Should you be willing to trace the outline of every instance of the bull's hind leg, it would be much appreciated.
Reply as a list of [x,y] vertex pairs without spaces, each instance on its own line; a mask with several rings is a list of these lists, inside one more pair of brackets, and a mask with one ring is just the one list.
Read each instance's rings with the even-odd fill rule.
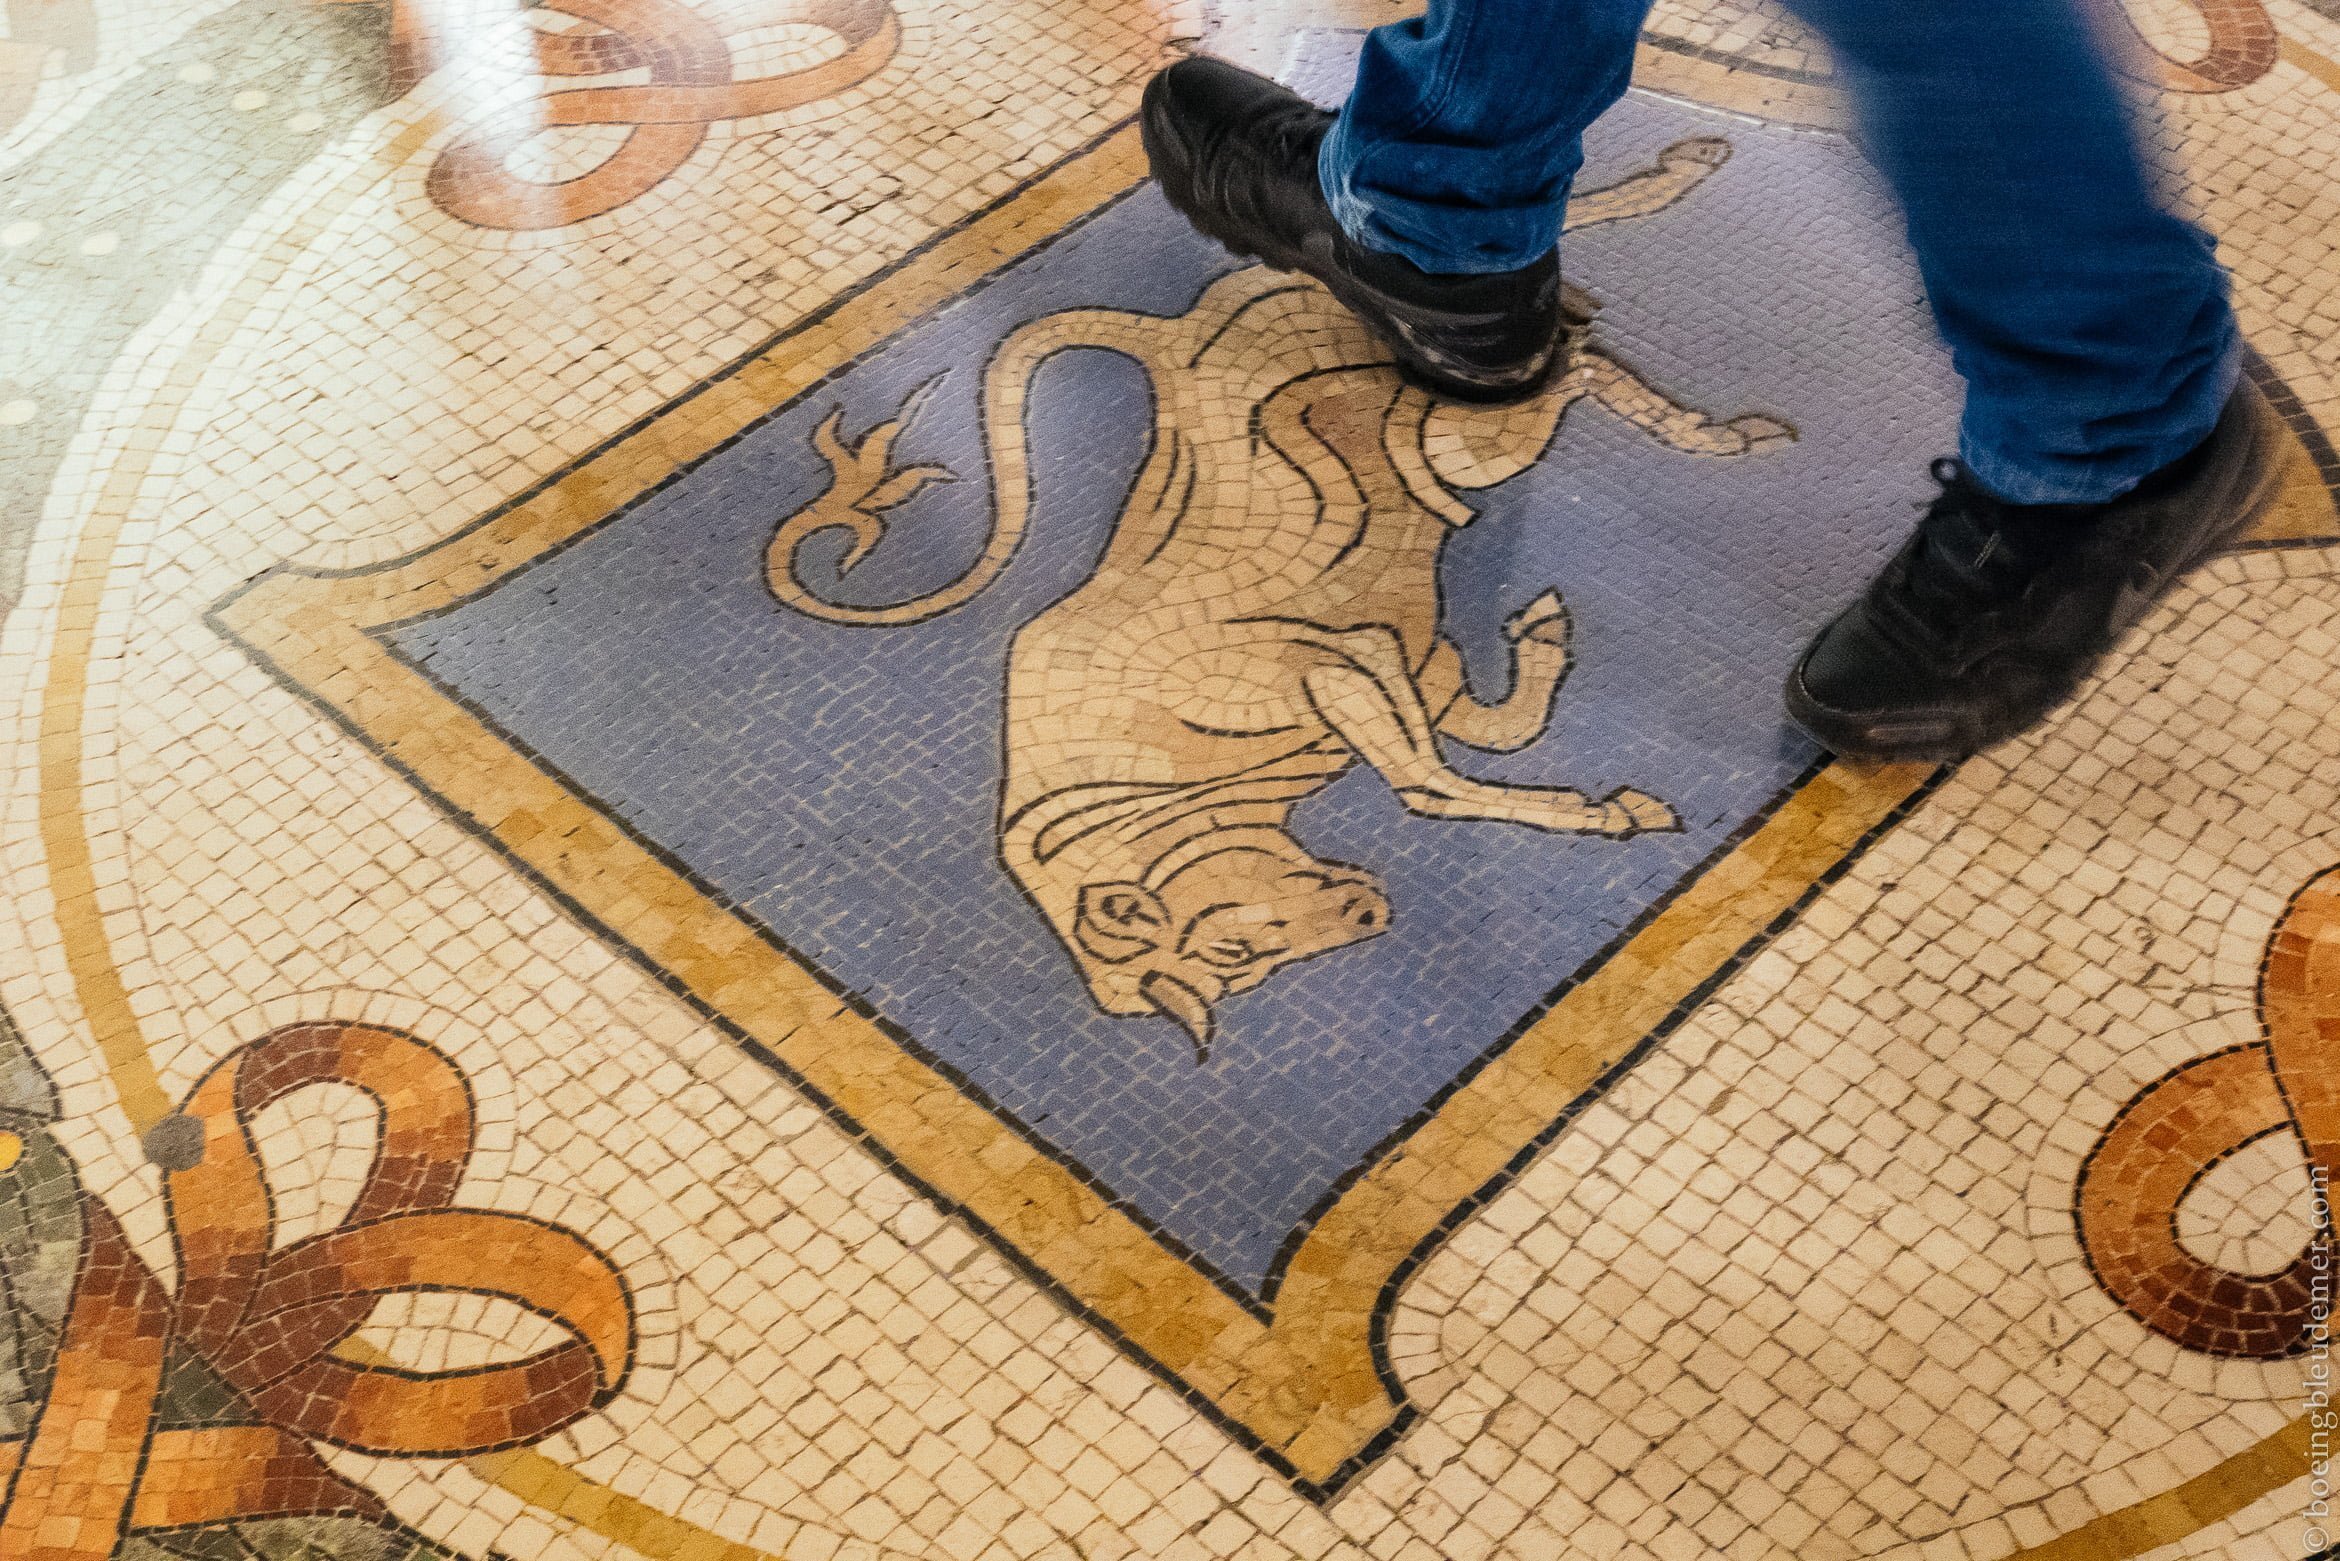
[[1671,400],[1639,378],[1632,370],[1595,348],[1579,344],[1570,373],[1585,386],[1585,394],[1607,410],[1673,449],[1700,456],[1735,457],[1796,439],[1791,426],[1766,416],[1747,414],[1722,422]]
[[1679,827],[1674,810],[1656,799],[1628,788],[1597,801],[1574,789],[1476,781],[1452,770],[1438,751],[1433,725],[1395,635],[1384,629],[1326,632],[1321,645],[1339,656],[1304,673],[1302,686],[1314,711],[1347,746],[1385,779],[1410,810],[1427,817],[1508,822],[1559,833],[1596,833],[1619,837]]
[[1510,753],[1534,744],[1547,726],[1556,696],[1570,666],[1570,622],[1558,593],[1549,590],[1507,621],[1503,629],[1513,648],[1511,690],[1503,700],[1490,705],[1472,698],[1463,684],[1459,657],[1448,642],[1441,641],[1421,679],[1425,702],[1436,711],[1434,725],[1439,734],[1481,750]]

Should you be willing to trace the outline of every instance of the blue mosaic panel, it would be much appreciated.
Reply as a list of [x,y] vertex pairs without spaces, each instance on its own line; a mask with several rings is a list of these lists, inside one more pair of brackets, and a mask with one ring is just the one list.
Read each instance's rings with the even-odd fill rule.
[[[762,575],[772,530],[827,483],[812,431],[837,406],[849,436],[891,417],[917,385],[940,376],[895,457],[957,472],[892,512],[888,540],[827,592],[844,601],[891,602],[955,577],[980,550],[991,514],[977,399],[988,355],[1020,323],[1076,306],[1178,315],[1234,264],[1144,189],[890,342],[632,509],[449,612],[387,632],[392,648],[504,730],[1243,1294],[1270,1288],[1277,1253],[1336,1185],[1804,774],[1817,755],[1781,715],[1778,687],[1794,652],[1912,524],[1926,459],[1951,447],[1957,397],[1885,199],[1847,145],[1634,97],[1596,127],[1585,187],[1624,175],[1685,135],[1724,135],[1735,155],[1668,210],[1569,236],[1567,273],[1603,302],[1597,339],[1656,388],[1717,418],[1761,411],[1794,425],[1799,443],[1729,461],[1680,454],[1590,403],[1571,408],[1542,462],[1501,486],[1464,495],[1480,514],[1444,545],[1443,618],[1483,696],[1502,691],[1505,617],[1555,586],[1573,617],[1576,663],[1542,739],[1510,756],[1454,750],[1465,773],[1606,792],[1630,785],[1671,802],[1685,830],[1621,841],[1409,816],[1376,774],[1356,768],[1296,810],[1292,827],[1310,851],[1381,875],[1394,916],[1386,936],[1327,953],[1226,1002],[1207,1062],[1171,1021],[1101,1013],[1048,925],[1002,867],[997,836],[1005,662],[1016,629],[1089,578],[1146,456],[1152,404],[1147,377],[1129,358],[1090,348],[1054,357],[1036,374],[1027,416],[1037,489],[1029,542],[1003,579],[964,607],[919,625],[872,629],[817,623],[777,603]],[[816,582],[843,556],[842,536],[806,547]]]

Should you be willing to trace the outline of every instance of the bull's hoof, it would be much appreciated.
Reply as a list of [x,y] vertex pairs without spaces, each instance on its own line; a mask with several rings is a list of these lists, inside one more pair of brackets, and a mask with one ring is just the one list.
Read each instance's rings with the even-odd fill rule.
[[1728,425],[1741,439],[1740,454],[1752,453],[1778,445],[1795,443],[1798,437],[1794,427],[1775,419],[1750,413],[1730,420]]
[[1667,803],[1628,787],[1614,792],[1603,801],[1604,808],[1617,822],[1609,831],[1621,837],[1647,833],[1678,832],[1682,827],[1678,814]]
[[1569,644],[1571,626],[1566,607],[1556,590],[1548,590],[1505,621],[1505,635],[1515,642],[1530,640],[1564,648]]
[[1671,145],[1658,155],[1660,164],[1667,167],[1696,166],[1715,168],[1727,162],[1732,154],[1731,143],[1720,137],[1702,136],[1683,139]]

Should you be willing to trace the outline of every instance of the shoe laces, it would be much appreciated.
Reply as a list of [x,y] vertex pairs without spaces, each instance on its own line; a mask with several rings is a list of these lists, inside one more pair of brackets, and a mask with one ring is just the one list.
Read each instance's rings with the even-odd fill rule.
[[2011,507],[1980,486],[1956,459],[1939,458],[1932,463],[1929,473],[1941,490],[1930,502],[1897,567],[1881,582],[1899,606],[1938,637],[1949,638],[1979,618],[2020,598],[2045,562],[2035,526],[2009,525]]
[[1278,165],[1285,165],[1303,160],[1313,168],[1315,150],[1325,131],[1326,125],[1322,117],[1311,109],[1293,105],[1271,111],[1265,128],[1271,140]]
[[[1277,200],[1271,188],[1279,172],[1313,176],[1316,148],[1326,130],[1326,118],[1310,105],[1285,103],[1267,106],[1251,122],[1229,125],[1209,149],[1212,181],[1228,194],[1241,193],[1272,209]],[[1255,149],[1267,153],[1263,159],[1255,154]]]

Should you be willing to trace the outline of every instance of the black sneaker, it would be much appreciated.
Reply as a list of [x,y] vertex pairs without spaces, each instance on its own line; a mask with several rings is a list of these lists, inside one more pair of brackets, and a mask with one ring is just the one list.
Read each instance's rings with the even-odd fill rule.
[[1402,257],[1369,250],[1351,240],[1334,219],[1317,176],[1318,149],[1334,116],[1267,78],[1210,58],[1194,57],[1159,72],[1145,90],[1141,118],[1143,141],[1156,179],[1170,203],[1202,232],[1238,254],[1317,278],[1389,345],[1403,371],[1436,393],[1487,403],[1523,399],[1547,384],[1562,356],[1562,297],[1556,252],[1516,271],[1482,275],[1440,275],[1424,272]]
[[2115,641],[2181,578],[2239,536],[2270,502],[2278,479],[2281,423],[2247,379],[2235,390],[2212,434],[2196,449],[2116,501],[2087,506],[2012,506],[1981,489],[1954,460],[1936,461],[1932,473],[1942,487],[1913,536],[1862,595],[1814,640],[1786,682],[1788,712],[1836,754],[1864,760],[1953,761],[2027,729],[2069,698]]

